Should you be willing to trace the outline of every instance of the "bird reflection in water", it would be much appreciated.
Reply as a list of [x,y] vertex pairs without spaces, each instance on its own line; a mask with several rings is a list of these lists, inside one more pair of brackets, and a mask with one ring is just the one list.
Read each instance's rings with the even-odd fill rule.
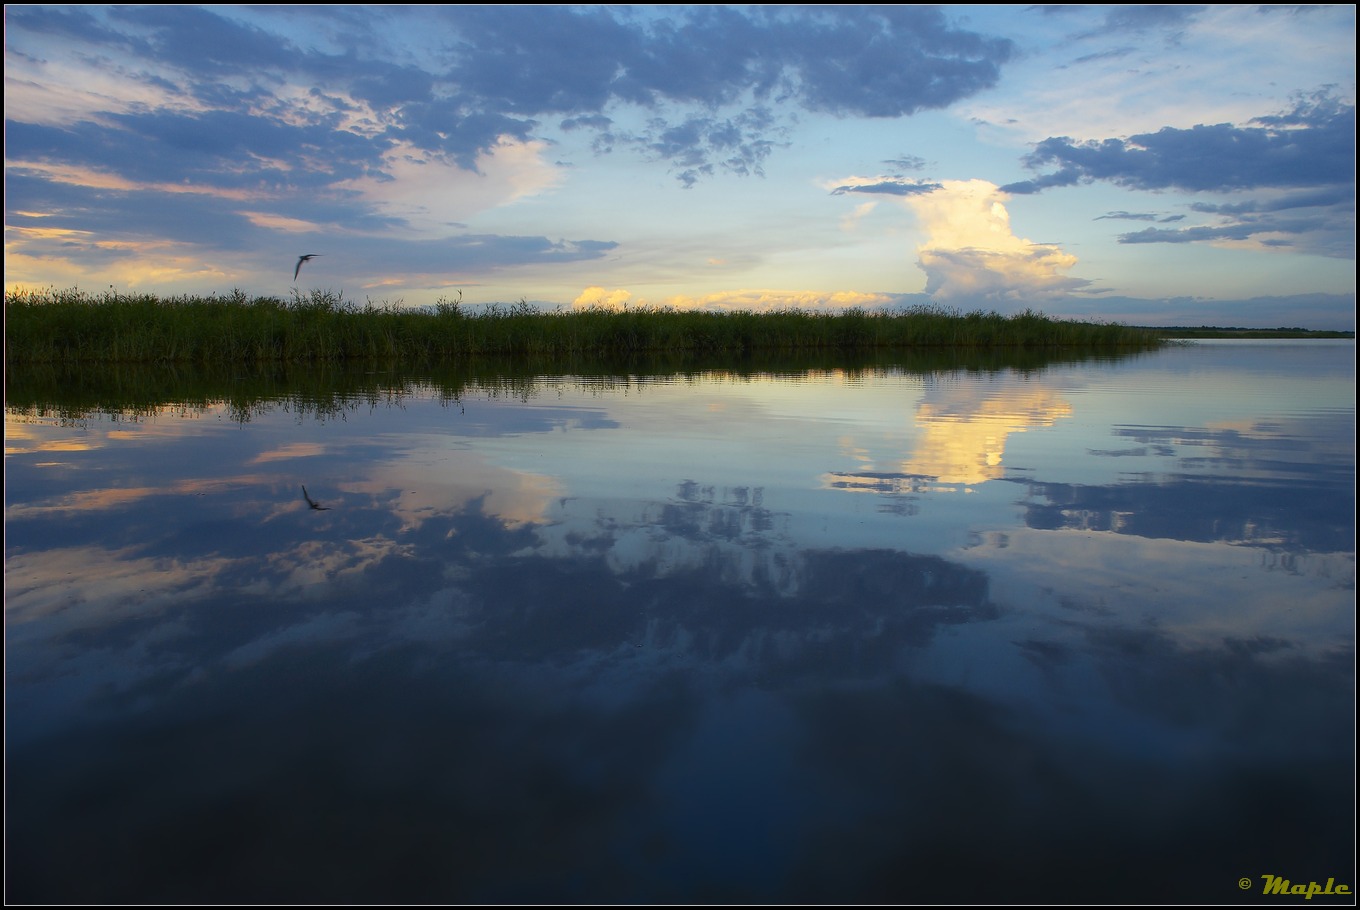
[[323,506],[311,498],[308,494],[304,485],[302,485],[302,490],[304,498],[312,510],[329,510],[329,507]]

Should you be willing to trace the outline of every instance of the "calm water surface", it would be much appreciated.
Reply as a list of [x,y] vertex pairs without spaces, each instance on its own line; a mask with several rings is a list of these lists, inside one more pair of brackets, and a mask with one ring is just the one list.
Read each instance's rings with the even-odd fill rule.
[[80,417],[7,406],[5,580],[8,900],[23,902],[796,902],[1261,901],[1262,875],[1354,885],[1355,391],[1353,342],[1208,342],[1125,359],[1037,369],[611,379],[540,378],[511,395],[493,388],[453,400],[425,386],[331,410],[286,398],[243,415],[224,406]]

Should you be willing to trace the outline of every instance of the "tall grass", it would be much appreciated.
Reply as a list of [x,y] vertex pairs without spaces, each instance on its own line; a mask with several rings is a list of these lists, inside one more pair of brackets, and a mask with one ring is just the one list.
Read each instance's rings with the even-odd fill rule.
[[886,348],[1154,348],[1161,343],[1156,332],[1119,325],[1058,320],[1030,311],[1010,316],[981,312],[959,313],[933,308],[877,313],[856,309],[827,313],[797,310],[717,312],[647,308],[621,310],[590,309],[544,313],[523,303],[472,312],[458,301],[441,300],[432,310],[414,310],[382,305],[348,303],[334,292],[315,290],[287,301],[276,297],[250,297],[238,289],[227,296],[183,297],[48,290],[5,294],[5,364],[105,362],[206,364],[374,360],[437,363],[487,355],[546,357],[599,357],[661,352],[736,354],[764,351],[855,350]]

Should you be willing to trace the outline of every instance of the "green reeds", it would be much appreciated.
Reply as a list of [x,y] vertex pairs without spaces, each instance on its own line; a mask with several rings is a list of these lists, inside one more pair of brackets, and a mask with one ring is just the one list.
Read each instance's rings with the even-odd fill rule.
[[345,302],[339,294],[316,290],[288,301],[273,297],[250,297],[238,289],[227,296],[181,297],[48,290],[5,294],[5,365],[101,362],[206,364],[377,361],[441,363],[477,356],[558,357],[601,357],[663,352],[722,354],[783,351],[949,348],[1096,348],[1151,349],[1162,343],[1156,332],[1119,325],[1058,320],[1030,311],[1011,316],[979,312],[963,314],[932,308],[880,313],[854,309],[831,313],[798,310],[717,312],[650,308],[541,312],[524,303],[473,311],[456,301],[442,300],[431,310]]

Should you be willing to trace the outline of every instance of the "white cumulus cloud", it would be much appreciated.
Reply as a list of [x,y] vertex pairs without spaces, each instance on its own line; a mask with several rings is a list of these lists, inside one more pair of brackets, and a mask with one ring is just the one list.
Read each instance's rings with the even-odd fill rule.
[[1009,197],[994,184],[984,180],[942,181],[939,189],[929,193],[901,198],[901,203],[915,213],[926,236],[917,249],[919,265],[927,275],[926,292],[937,299],[962,303],[1022,302],[1066,295],[1091,283],[1065,274],[1077,264],[1077,258],[1052,244],[1040,244],[1017,236],[1012,229],[1005,203]]

